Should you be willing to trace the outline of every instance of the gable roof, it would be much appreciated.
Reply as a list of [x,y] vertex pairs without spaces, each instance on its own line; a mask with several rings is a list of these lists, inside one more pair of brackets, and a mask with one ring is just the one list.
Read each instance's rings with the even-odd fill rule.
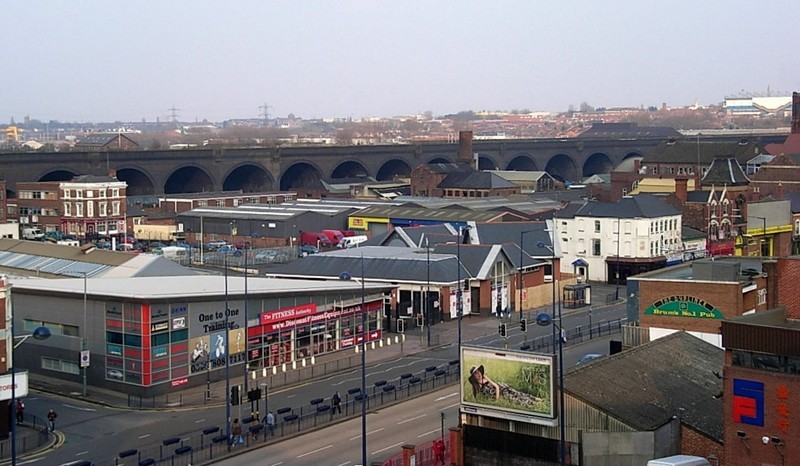
[[594,201],[588,201],[581,203],[571,203],[555,214],[557,218],[573,218],[578,217],[601,218],[624,218],[628,219],[641,218],[655,218],[678,215],[679,213],[676,209],[651,194],[640,194],[635,196],[626,196],[616,202],[610,203]]
[[643,166],[649,163],[662,163],[671,164],[678,163],[697,164],[698,160],[702,164],[709,164],[716,158],[722,156],[731,156],[741,163],[745,163],[755,155],[761,152],[756,144],[751,142],[700,142],[690,139],[684,139],[662,143],[644,155],[642,162]]
[[664,126],[639,127],[637,123],[625,122],[618,122],[616,123],[595,123],[588,129],[577,136],[579,138],[599,137],[606,138],[633,138],[656,137],[673,138],[682,137],[681,133],[673,128]]
[[680,413],[682,423],[720,442],[723,438],[722,372],[723,368],[724,350],[682,331],[575,368],[565,374],[565,388],[571,395],[641,431],[652,431],[669,422]]

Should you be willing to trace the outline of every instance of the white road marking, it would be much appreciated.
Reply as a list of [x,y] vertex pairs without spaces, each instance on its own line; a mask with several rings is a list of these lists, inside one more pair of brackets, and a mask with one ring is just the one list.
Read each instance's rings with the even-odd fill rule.
[[85,455],[89,453],[88,451],[83,451],[75,454],[77,455],[75,456],[80,456]]
[[427,414],[422,414],[422,415],[404,420],[397,423],[398,425],[413,421],[427,416]]
[[152,434],[145,434],[143,435],[142,435],[137,438],[142,439],[149,437]]
[[418,435],[417,438],[421,438],[429,435],[435,433],[439,432],[439,429],[434,429],[434,430]]
[[405,444],[405,442],[401,442],[387,447],[383,449],[373,452],[372,453],[373,455],[378,454],[390,449],[393,449]]
[[460,395],[459,394],[459,392],[455,392],[441,397],[436,398],[436,401],[439,401],[444,400],[451,397]]
[[205,419],[200,419],[193,422],[197,423],[195,424],[205,422]]
[[333,445],[328,445],[326,446],[300,455],[296,457],[299,458],[301,458],[309,455],[314,454],[327,449],[332,448]]
[[351,463],[351,461],[346,461],[348,462],[342,463],[336,466],[343,466],[347,465]]
[[443,410],[450,409],[454,407],[460,406],[460,403],[456,403],[447,406],[440,410],[440,411]]
[[97,410],[93,408],[85,408],[71,405],[67,404],[63,404],[63,406],[81,411],[96,412]]

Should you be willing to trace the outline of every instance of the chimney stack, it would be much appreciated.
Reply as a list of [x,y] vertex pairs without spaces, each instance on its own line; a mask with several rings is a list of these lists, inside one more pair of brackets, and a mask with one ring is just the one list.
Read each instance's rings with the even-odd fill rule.
[[687,200],[688,182],[688,178],[675,178],[675,196],[682,202],[680,203],[685,203]]
[[792,108],[791,131],[792,134],[800,134],[800,93],[796,92],[793,92],[792,97]]
[[460,165],[467,167],[472,167],[473,159],[473,135],[472,131],[465,131],[459,131],[459,144],[457,162]]

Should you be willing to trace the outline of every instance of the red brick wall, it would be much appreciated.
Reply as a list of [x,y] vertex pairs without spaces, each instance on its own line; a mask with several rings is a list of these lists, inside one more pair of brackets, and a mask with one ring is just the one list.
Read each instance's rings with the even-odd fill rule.
[[641,326],[648,328],[653,327],[709,333],[719,333],[721,325],[721,320],[708,318],[659,316],[643,314],[644,310],[651,306],[660,299],[678,295],[689,295],[704,300],[715,307],[727,317],[734,317],[742,314],[743,310],[742,295],[739,283],[722,283],[670,282],[660,281],[656,282],[640,281],[639,287],[640,315]]
[[777,299],[778,303],[785,305],[787,309],[787,318],[800,319],[800,293],[797,292],[797,285],[800,281],[800,258],[794,257],[787,257],[783,258],[779,258],[777,264]]
[[724,456],[724,445],[709,438],[693,429],[686,426],[682,426],[681,431],[681,454],[699,456],[708,458],[713,455],[721,460]]
[[[724,371],[724,389],[725,397],[723,414],[725,454],[724,466],[748,466],[756,464],[788,465],[797,463],[797,459],[800,455],[800,444],[796,440],[800,434],[800,414],[796,401],[800,395],[800,377],[793,375],[777,373],[728,365],[727,359]],[[735,421],[733,414],[733,378],[764,382],[764,426],[759,426]],[[776,446],[771,440],[772,437],[777,437],[784,441],[783,449],[785,457],[785,464]],[[785,395],[787,407],[785,413],[780,407]],[[778,423],[783,418],[789,423],[785,429]],[[743,432],[746,437],[744,441],[736,432]],[[761,439],[766,436],[770,439],[765,445]]]

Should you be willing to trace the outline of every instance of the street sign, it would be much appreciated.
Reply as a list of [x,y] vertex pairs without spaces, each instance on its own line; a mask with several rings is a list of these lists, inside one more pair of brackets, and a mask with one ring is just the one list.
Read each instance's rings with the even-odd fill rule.
[[89,367],[90,363],[90,351],[88,350],[82,350],[80,354],[80,367],[84,368],[85,367]]
[[[15,393],[14,394],[15,398],[20,398],[28,395],[28,371],[19,371],[14,374]],[[12,381],[11,383],[12,376],[10,372],[0,376],[0,401],[10,400],[12,397]]]

